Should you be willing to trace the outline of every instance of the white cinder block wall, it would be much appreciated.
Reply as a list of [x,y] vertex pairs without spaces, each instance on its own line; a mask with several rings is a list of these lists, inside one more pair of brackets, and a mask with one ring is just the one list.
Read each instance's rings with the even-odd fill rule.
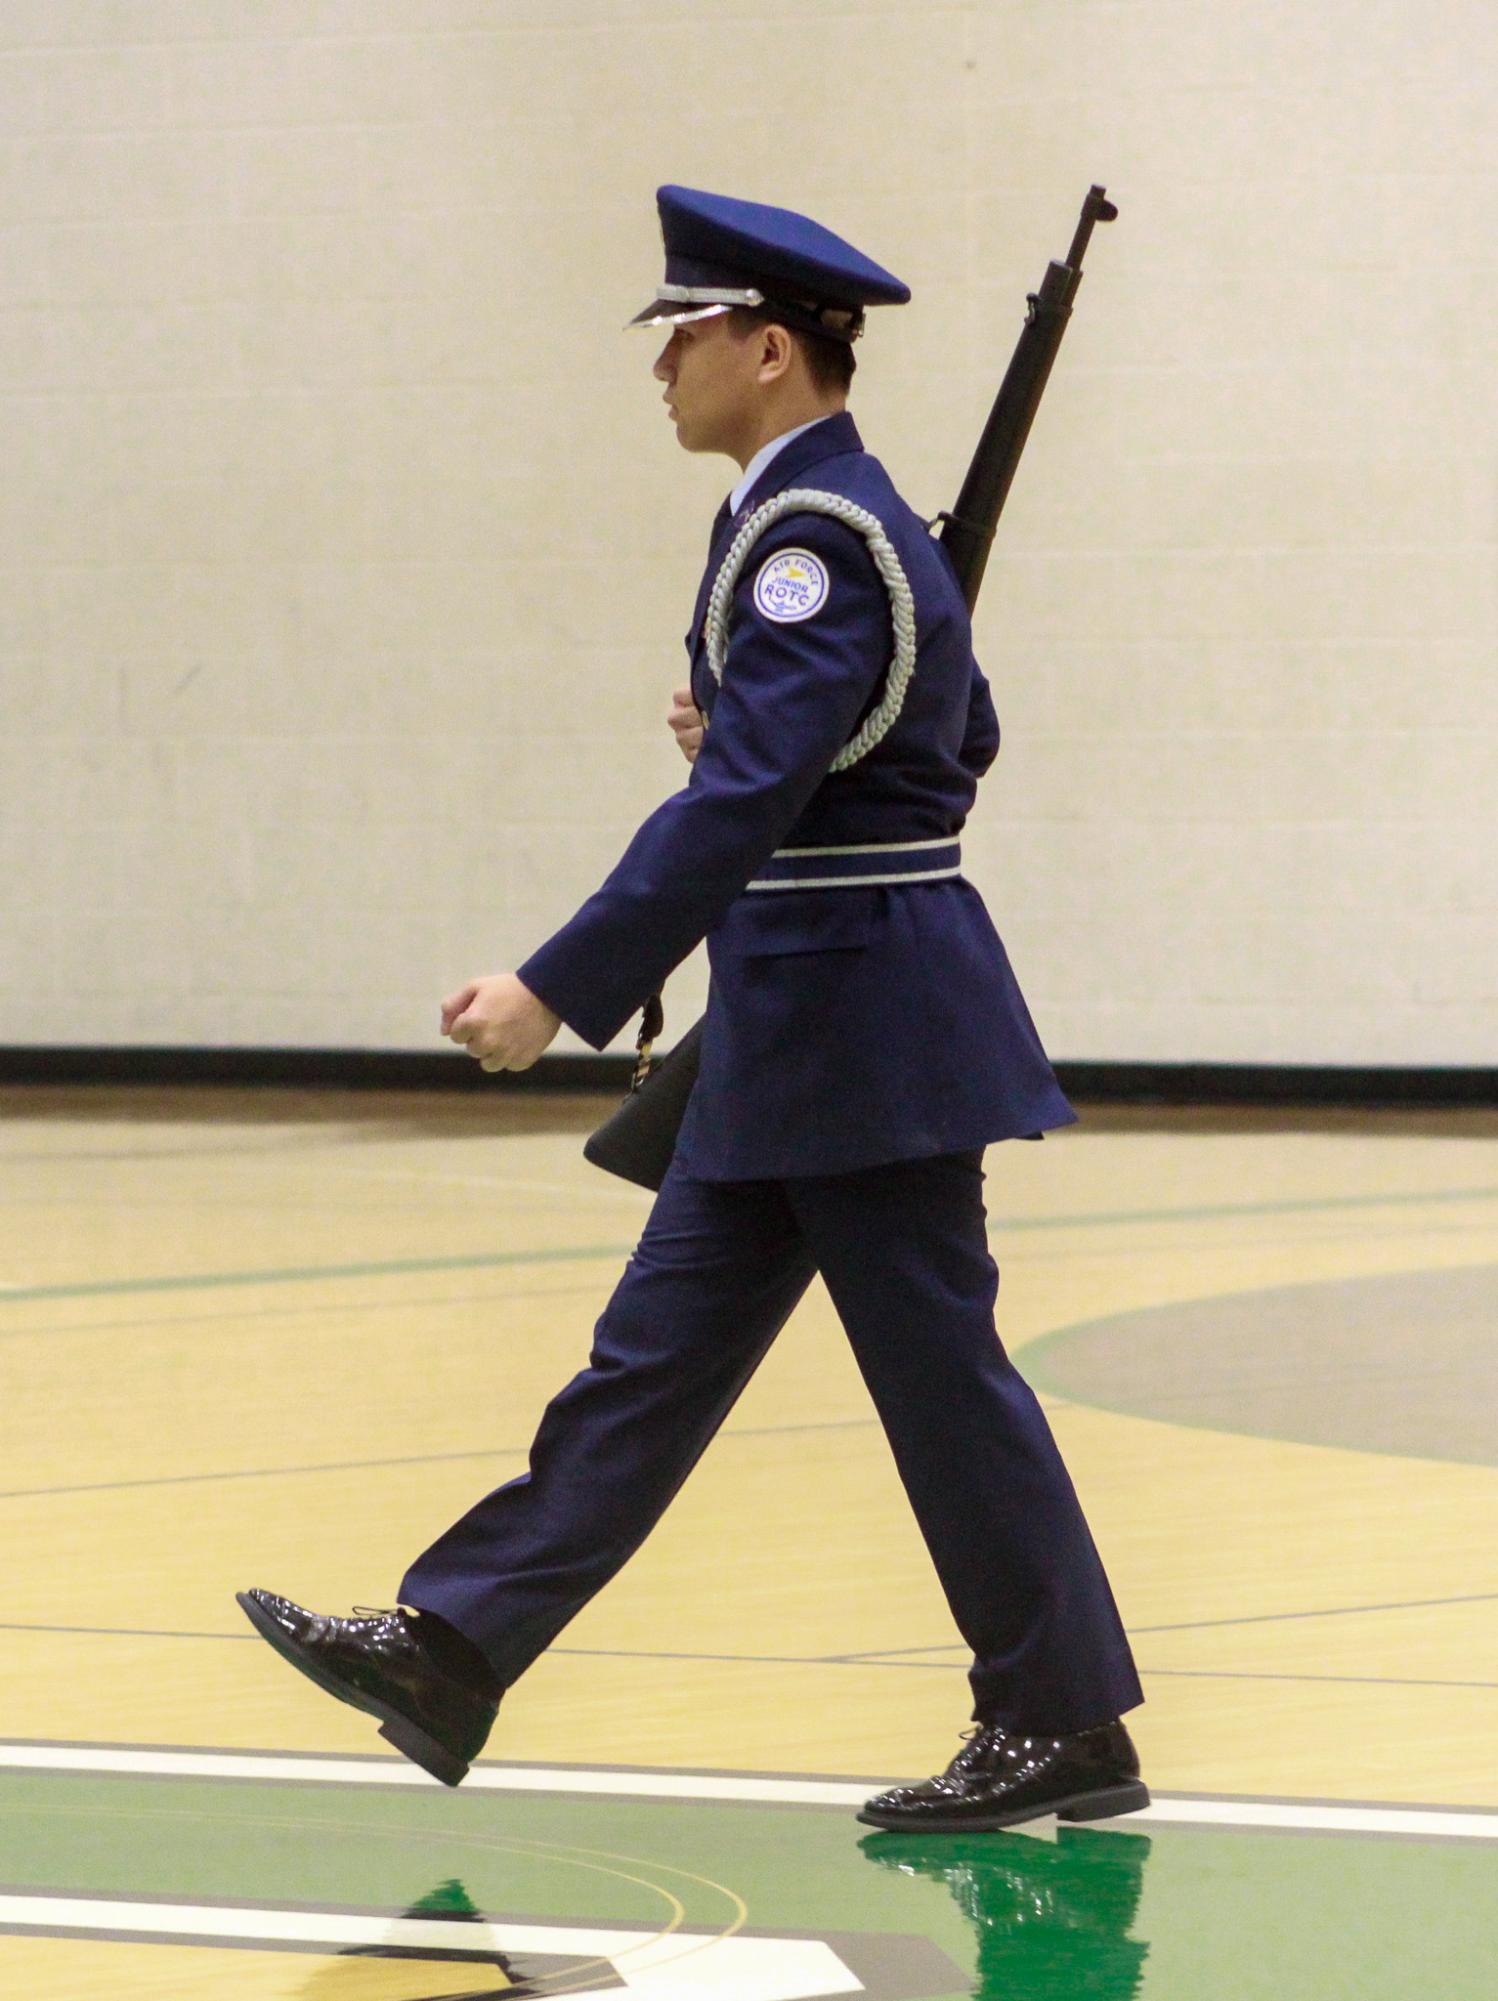
[[[686,775],[662,724],[710,516],[733,468],[680,455],[649,374],[653,338],[618,331],[658,275],[653,187],[667,178],[806,207],[909,278],[914,305],[873,317],[853,404],[869,440],[924,511],[948,505],[1044,264],[1064,251],[1088,182],[1106,182],[1122,218],[1095,235],[1075,317],[1007,513],[977,624],[1007,735],[966,846],[1054,1055],[1067,1058],[1431,1065],[1493,1062],[1498,966],[1494,879],[1498,296],[1492,0],[1278,0],[1208,9],[1190,0],[641,0],[6,0],[0,12],[0,1041],[433,1047],[437,998],[468,973],[512,965],[597,883],[641,815]],[[676,1028],[702,999],[697,960],[671,984]]]

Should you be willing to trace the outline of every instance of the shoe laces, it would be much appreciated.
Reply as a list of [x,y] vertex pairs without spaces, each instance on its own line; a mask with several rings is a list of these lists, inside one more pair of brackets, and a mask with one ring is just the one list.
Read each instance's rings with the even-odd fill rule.
[[956,1754],[949,1767],[949,1771],[961,1772],[969,1770],[980,1763],[991,1749],[991,1739],[1001,1734],[994,1725],[976,1724],[959,1733],[963,1749]]

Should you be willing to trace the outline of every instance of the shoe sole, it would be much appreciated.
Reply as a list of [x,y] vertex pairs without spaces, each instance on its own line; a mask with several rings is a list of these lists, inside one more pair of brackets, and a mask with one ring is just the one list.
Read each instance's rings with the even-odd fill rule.
[[375,1718],[380,1724],[379,1735],[393,1747],[446,1786],[455,1787],[466,1777],[471,1767],[400,1711],[376,1697],[353,1689],[323,1671],[284,1635],[279,1627],[248,1593],[236,1593],[236,1600],[256,1630],[280,1656],[326,1694]]
[[997,1831],[1051,1815],[1068,1822],[1088,1822],[1132,1813],[1150,1805],[1149,1791],[1142,1782],[1132,1781],[1079,1793],[1004,1814],[957,1816],[882,1814],[867,1807],[856,1816],[861,1823],[881,1829],[912,1833],[975,1832]]

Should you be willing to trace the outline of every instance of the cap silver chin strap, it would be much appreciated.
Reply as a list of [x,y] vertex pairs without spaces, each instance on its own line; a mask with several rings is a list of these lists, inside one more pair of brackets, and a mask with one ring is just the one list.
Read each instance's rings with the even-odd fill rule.
[[689,286],[662,282],[657,289],[657,299],[685,304],[701,304],[714,303],[728,305],[755,306],[763,304],[765,295],[755,287],[729,288],[710,286]]
[[774,523],[788,513],[817,512],[841,521],[863,536],[889,595],[894,643],[884,694],[850,742],[833,758],[828,771],[842,772],[868,754],[890,730],[901,712],[916,661],[916,621],[913,595],[899,558],[881,522],[874,514],[842,496],[818,489],[790,488],[764,502],[751,513],[731,543],[718,572],[709,597],[704,630],[706,657],[715,679],[721,686],[728,645],[728,618],[734,590],[754,545]]

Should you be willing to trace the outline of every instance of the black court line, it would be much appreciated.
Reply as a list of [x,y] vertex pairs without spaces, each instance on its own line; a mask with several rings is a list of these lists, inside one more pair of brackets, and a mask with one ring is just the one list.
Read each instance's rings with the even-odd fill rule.
[[100,1626],[9,1622],[0,1622],[0,1631],[65,1635],[118,1637],[142,1637],[213,1641],[236,1644],[258,1637],[253,1633],[244,1634],[218,1633],[172,1629],[147,1629]]
[[1140,1667],[1139,1674],[1159,1678],[1199,1678],[1389,1686],[1429,1688],[1457,1688],[1498,1690],[1498,1681],[1380,1676],[1331,1675],[1220,1670],[1193,1670]]
[[[490,1309],[518,1300],[575,1298],[596,1293],[608,1280],[602,1277],[583,1285],[550,1286],[514,1291],[432,1295],[352,1302],[323,1302],[229,1312],[136,1316],[107,1321],[83,1320],[0,1329],[0,1339],[15,1340],[75,1334],[88,1335],[138,1329],[171,1330],[191,1326],[217,1327],[230,1323],[262,1321],[271,1318],[302,1319],[401,1312],[428,1307],[478,1306]],[[0,1305],[5,1297],[0,1289]]]
[[1202,1630],[1219,1627],[1313,1619],[1498,1601],[1498,1591],[1433,1598],[1254,1615],[1130,1628],[1135,1635]]
[[[896,1671],[958,1673],[958,1664],[930,1662],[685,1651],[611,1649],[552,1646],[546,1652],[560,1656],[622,1660],[831,1667],[843,1666]],[[1296,1674],[1250,1671],[1155,1668],[1141,1665],[1140,1676],[1159,1678],[1199,1678],[1441,1688],[1498,1689],[1498,1681],[1378,1676]],[[167,1638],[238,1644],[256,1643],[258,1635],[180,1630],[61,1625],[46,1623],[0,1622],[0,1631],[77,1636]]]
[[[9,1490],[0,1490],[0,1500],[49,1497],[279,1477],[283,1475],[312,1475],[348,1471],[449,1463],[456,1461],[529,1457],[530,1443],[515,1447],[494,1446],[442,1453],[244,1469],[220,1472]],[[871,1417],[786,1425],[724,1429],[718,1435],[719,1441],[840,1430],[878,1428],[879,1419]]]
[[[612,1659],[632,1659],[646,1661],[694,1661],[739,1664],[806,1665],[818,1666],[843,1665],[838,1661],[817,1657],[684,1651],[608,1649],[553,1646],[545,1650],[550,1654]],[[91,1636],[171,1638],[237,1644],[257,1643],[259,1635],[253,1632],[229,1633],[179,1629],[151,1629],[128,1627],[17,1622],[0,1622],[0,1631]],[[902,1663],[871,1662],[859,1665],[898,1666]]]
[[9,1490],[0,1490],[0,1500],[53,1497],[270,1478],[285,1475],[312,1475],[346,1471],[435,1464],[481,1459],[525,1458],[529,1448],[494,1447],[479,1449],[354,1461],[243,1469],[234,1471]]
[[[1197,1621],[1128,1627],[1131,1638],[1154,1634],[1194,1631],[1261,1623],[1272,1623],[1497,1601],[1498,1591],[1401,1601],[1238,1616]],[[962,1651],[961,1642],[947,1642],[908,1648],[894,1647],[823,1657],[830,1661],[859,1664],[887,1657]]]

